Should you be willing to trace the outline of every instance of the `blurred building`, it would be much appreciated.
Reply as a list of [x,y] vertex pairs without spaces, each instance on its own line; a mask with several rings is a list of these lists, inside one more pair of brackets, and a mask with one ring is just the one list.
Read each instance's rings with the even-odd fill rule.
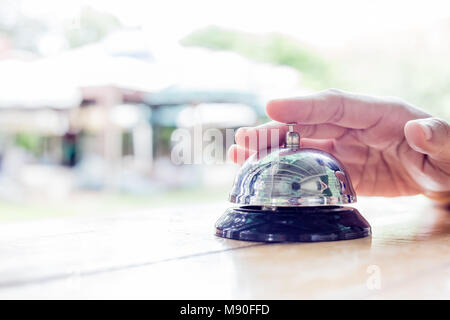
[[[153,52],[139,41],[143,34],[132,32],[127,34],[116,34],[99,43],[89,45],[44,58],[25,60],[12,57],[0,61],[0,98],[1,174],[3,181],[17,190],[39,189],[40,193],[51,189],[52,181],[61,194],[77,188],[116,190],[137,193],[146,193],[176,187],[211,184],[223,181],[219,174],[235,168],[222,165],[220,170],[212,165],[178,166],[170,160],[171,134],[176,128],[185,128],[189,130],[215,128],[222,130],[256,124],[264,115],[265,101],[270,97],[294,92],[301,87],[298,71],[250,61],[235,54],[174,46],[168,54]],[[223,163],[228,145],[223,140],[220,145]]]

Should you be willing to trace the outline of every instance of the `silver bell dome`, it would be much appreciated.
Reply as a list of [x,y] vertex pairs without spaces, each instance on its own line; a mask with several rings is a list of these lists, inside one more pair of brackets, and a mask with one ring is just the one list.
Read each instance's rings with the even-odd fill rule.
[[299,148],[299,137],[297,133],[292,131],[292,125],[286,137],[286,147],[272,152],[264,156],[256,154],[248,158],[237,174],[230,195],[230,201],[237,204],[270,207],[338,205],[356,202],[356,196],[348,174],[340,162],[334,157],[320,150]]

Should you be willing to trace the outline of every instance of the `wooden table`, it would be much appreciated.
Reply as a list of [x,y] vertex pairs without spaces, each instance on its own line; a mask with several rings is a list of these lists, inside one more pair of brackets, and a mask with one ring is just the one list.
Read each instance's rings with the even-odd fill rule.
[[180,298],[192,299],[241,298],[297,299],[304,298],[370,299],[387,298],[450,298],[450,213],[445,209],[434,207],[429,200],[419,196],[404,198],[360,198],[357,207],[373,227],[373,236],[369,238],[335,242],[284,244],[265,244],[230,240],[214,237],[213,224],[229,204],[225,202],[192,206],[144,210],[92,217],[65,218],[31,222],[4,223],[0,225],[0,299],[15,298]]

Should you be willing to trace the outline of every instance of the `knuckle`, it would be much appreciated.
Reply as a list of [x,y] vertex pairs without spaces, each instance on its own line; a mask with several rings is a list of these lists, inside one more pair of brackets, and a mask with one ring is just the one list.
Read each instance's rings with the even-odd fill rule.
[[436,131],[446,135],[448,136],[446,137],[450,136],[450,128],[448,123],[444,120],[439,118],[434,117],[429,120],[432,124]]
[[344,91],[337,89],[331,88],[326,90],[325,91],[325,95],[329,102],[336,106],[337,107],[332,110],[334,110],[330,117],[329,116],[328,122],[335,123],[340,122],[344,116],[345,114],[346,95],[347,95]]
[[416,108],[416,107],[406,100],[402,98],[395,96],[386,96],[382,98],[382,101],[390,105],[391,106],[393,111],[401,110],[415,115],[420,114],[421,117],[424,117],[431,116]]
[[329,88],[323,91],[323,92],[325,96],[334,97],[341,97],[345,95],[345,92],[342,90],[334,88]]
[[407,108],[411,107],[409,103],[405,100],[399,97],[393,96],[389,96],[391,97],[388,97],[390,105],[391,105],[396,108]]

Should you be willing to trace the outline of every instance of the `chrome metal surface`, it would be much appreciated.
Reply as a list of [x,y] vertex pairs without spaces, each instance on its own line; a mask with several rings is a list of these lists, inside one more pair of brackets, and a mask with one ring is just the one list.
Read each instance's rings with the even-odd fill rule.
[[285,138],[286,144],[286,148],[295,149],[301,148],[300,147],[300,136],[297,131],[296,133],[294,130],[294,124],[288,124],[288,128],[289,127],[287,134],[286,132],[286,140]]
[[301,149],[295,150],[288,148],[281,148],[262,157],[258,154],[251,156],[243,165],[237,175],[229,198],[231,202],[238,204],[265,206],[313,206],[346,204],[356,202],[356,196],[349,177],[341,163],[331,155],[319,150],[311,149]]

